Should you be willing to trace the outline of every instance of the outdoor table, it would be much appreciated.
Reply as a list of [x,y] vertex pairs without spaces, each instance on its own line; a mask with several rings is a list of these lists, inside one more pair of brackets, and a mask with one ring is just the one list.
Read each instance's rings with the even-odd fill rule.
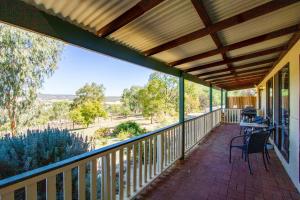
[[254,128],[252,129],[257,128],[268,128],[268,125],[264,124],[255,123],[241,122],[240,123],[240,127],[243,128]]

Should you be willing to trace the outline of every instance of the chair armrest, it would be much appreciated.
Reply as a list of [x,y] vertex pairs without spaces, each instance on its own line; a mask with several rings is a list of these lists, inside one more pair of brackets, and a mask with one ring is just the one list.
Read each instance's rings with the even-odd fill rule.
[[240,138],[244,137],[242,138],[250,136],[252,134],[243,134],[245,135],[237,136],[233,137],[230,142],[230,146],[231,146],[233,141],[238,138]]

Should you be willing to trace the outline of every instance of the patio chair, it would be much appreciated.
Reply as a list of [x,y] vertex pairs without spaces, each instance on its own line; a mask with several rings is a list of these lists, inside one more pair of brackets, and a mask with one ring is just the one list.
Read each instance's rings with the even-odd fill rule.
[[[242,155],[245,155],[245,159],[248,163],[248,167],[251,175],[253,174],[252,171],[249,155],[252,154],[257,153],[261,153],[263,158],[264,168],[265,166],[266,171],[268,171],[268,170],[265,157],[267,156],[266,153],[266,144],[268,139],[270,135],[270,131],[258,130],[260,131],[254,131],[253,133],[240,136],[233,137],[230,142],[230,148],[229,161],[231,164],[231,154],[232,148],[237,148],[241,150],[242,150]],[[242,138],[242,137],[246,138],[242,144],[238,145],[234,145],[233,142],[238,138]]]

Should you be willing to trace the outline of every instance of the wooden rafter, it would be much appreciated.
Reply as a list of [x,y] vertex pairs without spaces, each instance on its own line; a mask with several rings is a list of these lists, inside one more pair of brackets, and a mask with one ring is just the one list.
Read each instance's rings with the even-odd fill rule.
[[249,59],[258,57],[275,53],[281,51],[285,50],[287,48],[286,45],[282,45],[284,46],[281,46],[257,52],[231,58],[227,60],[219,61],[204,65],[190,68],[185,70],[185,72],[190,72],[205,69],[222,65],[226,64],[240,61]]
[[[260,78],[264,76],[266,74],[262,73],[264,74],[246,75],[237,77],[240,79],[238,80],[241,80],[248,79],[256,77],[260,77]],[[224,78],[216,80],[213,80],[211,83],[217,84],[218,83],[224,82],[235,81],[233,78],[234,77],[227,77],[229,78]]]
[[279,37],[296,32],[300,30],[300,26],[299,25],[296,25],[292,26],[275,31],[265,34],[255,37],[242,41],[232,44],[213,50],[202,53],[185,58],[169,63],[169,65],[174,66],[193,61],[197,60],[216,55],[220,53],[225,53],[229,51],[241,48],[255,44]]
[[[233,80],[232,81],[228,81],[224,82],[216,83],[217,86],[224,85],[222,86],[235,85],[240,84]],[[252,83],[260,80],[261,78],[262,77],[258,77],[256,78],[248,78],[247,80],[243,79],[245,80],[240,80],[240,83],[251,82],[252,82]]]
[[297,0],[275,0],[254,8],[247,11],[226,19],[216,23],[210,26],[193,32],[175,39],[150,49],[143,52],[144,54],[149,56],[175,47],[191,41],[222,30],[230,27],[258,17],[274,11],[292,4],[298,2]]
[[102,36],[100,37],[105,37],[109,35],[127,24],[139,17],[159,4],[165,0],[142,0],[139,2],[134,6],[108,24],[99,30],[97,31],[97,35]]
[[[206,27],[208,27],[212,26],[212,22],[209,17],[207,12],[201,0],[192,0],[192,3],[198,14],[201,19]],[[223,44],[222,43],[217,34],[218,33],[210,33],[210,35],[216,45],[218,49],[220,49],[224,48]],[[235,73],[231,64],[232,63],[228,63],[227,66],[231,73],[235,75]],[[227,52],[223,52],[222,55],[223,60],[228,60],[226,53]]]
[[[279,56],[277,60],[274,62],[273,66],[272,66],[267,74],[270,74],[268,73],[272,71],[272,70],[279,62],[287,53],[294,45],[299,39],[300,41],[300,31],[297,31],[297,32],[293,34],[292,38],[288,41],[287,47],[283,50],[282,51]],[[267,75],[263,78],[261,79],[264,80],[264,79]]]
[[[271,66],[265,66],[263,67],[253,69],[245,70],[236,72],[234,72],[238,75],[242,74],[255,72],[259,72],[263,70],[265,71],[269,70]],[[225,77],[229,75],[230,74],[223,74],[221,75],[212,76],[202,79],[205,80],[209,80],[217,78]]]
[[[238,66],[235,66],[235,69],[247,69],[247,68],[256,66],[264,64],[268,64],[273,62],[277,60],[277,58],[270,58],[272,59],[268,59],[256,62],[246,64]],[[197,74],[198,76],[198,77],[211,75],[219,73],[229,72],[229,69],[227,68],[225,69],[223,69],[211,71]]]

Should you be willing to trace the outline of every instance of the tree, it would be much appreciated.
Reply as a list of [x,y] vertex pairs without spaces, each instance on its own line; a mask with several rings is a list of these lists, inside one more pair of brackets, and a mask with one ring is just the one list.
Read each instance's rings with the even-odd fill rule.
[[0,66],[1,70],[0,77],[0,107],[7,111],[10,123],[11,133],[15,135],[18,124],[20,114],[25,112],[32,104],[35,100],[37,95],[37,91],[43,84],[45,77],[51,76],[57,67],[63,48],[63,43],[46,37],[18,29],[7,25],[1,24],[0,27]]
[[81,88],[76,91],[76,98],[74,99],[72,107],[76,107],[76,106],[81,104],[87,101],[97,101],[101,104],[104,100],[104,93],[105,89],[103,85],[101,84],[99,84],[99,85],[93,82],[94,83],[89,84],[87,83]]
[[70,112],[70,118],[76,123],[85,125],[87,127],[91,124],[93,123],[97,116],[98,117],[104,117],[106,116],[106,112],[105,111],[99,102],[95,101],[87,100],[89,101],[84,102],[78,106]]
[[123,114],[125,112],[129,114],[131,112],[135,113],[136,114],[140,112],[140,106],[138,100],[138,94],[141,89],[142,88],[137,86],[133,86],[129,89],[124,89],[123,92],[121,100],[123,104],[122,110]]
[[199,99],[200,95],[200,89],[197,84],[189,81],[185,81],[185,112],[186,114],[194,112],[199,112],[200,110],[200,103]]
[[161,83],[162,90],[158,90],[162,93],[164,101],[163,106],[163,111],[166,116],[166,114],[170,114],[173,115],[177,110],[178,112],[178,86],[179,88],[178,82],[178,78],[177,78],[173,76],[158,72],[155,72],[151,74],[149,78],[149,82],[153,81],[154,80],[160,81]]
[[141,106],[143,116],[148,117],[150,117],[151,121],[152,124],[153,122],[153,118],[164,112],[165,105],[164,104],[165,101],[164,96],[164,92],[161,90],[164,90],[162,81],[156,80],[152,80],[148,82],[148,83],[144,88],[140,90],[138,96],[139,102]]
[[77,96],[74,100],[70,111],[70,115],[69,115],[72,121],[78,124],[82,124],[86,126],[87,127],[98,117],[106,117],[107,115],[103,105],[104,97],[104,86],[102,85],[98,85],[95,83],[91,83],[93,84],[86,84],[81,88],[76,91]]
[[57,101],[59,102],[54,102],[52,105],[50,117],[50,120],[56,120],[67,119],[69,115],[70,103],[66,101]]

